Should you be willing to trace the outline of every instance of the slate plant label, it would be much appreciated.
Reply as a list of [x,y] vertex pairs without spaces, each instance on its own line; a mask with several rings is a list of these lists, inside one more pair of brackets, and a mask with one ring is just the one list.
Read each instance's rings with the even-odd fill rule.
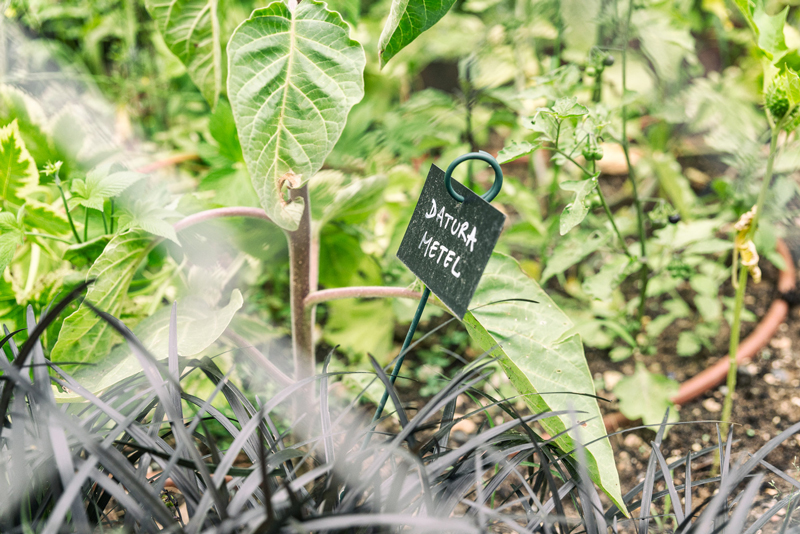
[[406,232],[397,253],[398,257],[459,319],[463,318],[501,233],[506,217],[478,195],[452,179],[453,189],[464,197],[464,202],[458,202],[447,191],[444,181],[445,173],[440,168],[432,165]]

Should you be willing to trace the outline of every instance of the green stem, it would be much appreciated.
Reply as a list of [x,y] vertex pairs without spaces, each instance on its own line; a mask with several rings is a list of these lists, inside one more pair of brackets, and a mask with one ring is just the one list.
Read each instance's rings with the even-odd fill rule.
[[57,180],[57,186],[59,189],[61,196],[66,212],[70,226],[72,232],[78,244],[82,242],[79,236],[74,223],[65,194],[59,180]]
[[73,244],[72,242],[66,239],[52,235],[35,233],[33,232],[25,232],[26,236],[38,237],[40,238],[49,239],[61,242],[68,244]]
[[83,236],[84,241],[88,241],[88,237],[89,215],[89,209],[85,207],[84,228],[84,238]]
[[[738,285],[735,297],[734,313],[729,344],[729,367],[727,377],[727,389],[723,406],[721,431],[723,437],[727,437],[732,412],[733,396],[735,391],[738,367],[736,358],[738,351],[740,338],[741,316],[749,272],[747,266],[741,266],[740,269]],[[765,173],[755,208],[755,212],[747,235],[748,239],[753,239],[761,216],[767,192],[774,173],[774,161],[777,153],[778,137],[780,126],[772,126],[772,133],[770,143],[770,150]]]
[[640,271],[640,299],[637,317],[641,326],[646,308],[646,294],[649,271],[647,263],[646,242],[646,232],[644,214],[641,201],[639,197],[637,183],[634,169],[631,163],[627,130],[627,106],[626,102],[627,82],[627,52],[629,37],[629,31],[633,9],[633,0],[629,0],[628,8],[624,32],[624,40],[621,52],[622,70],[622,120],[621,145],[623,149],[628,169],[628,175],[632,185],[634,202],[636,208],[639,238],[640,242],[640,260],[642,264]]
[[113,198],[110,201],[110,213],[109,217],[110,221],[110,233],[114,234],[114,220],[115,206],[115,202]]
[[104,233],[107,234],[109,233],[108,229],[107,220],[105,214],[104,210],[102,213],[101,211],[103,224],[104,229]]
[[[612,213],[600,186],[598,182],[597,187],[598,194],[605,212],[620,242],[624,252],[629,258],[633,259],[633,255],[629,251],[624,238],[618,228]],[[593,176],[596,171],[596,163],[593,159],[592,164]]]

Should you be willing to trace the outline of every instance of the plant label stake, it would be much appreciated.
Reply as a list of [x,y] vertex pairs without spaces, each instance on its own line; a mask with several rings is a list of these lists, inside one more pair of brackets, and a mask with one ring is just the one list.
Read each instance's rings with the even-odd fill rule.
[[[432,165],[406,232],[396,255],[426,286],[389,381],[394,384],[431,291],[461,320],[464,316],[500,235],[506,216],[488,203],[496,197],[502,187],[503,175],[498,162],[487,152],[476,152],[463,155],[452,162],[446,172]],[[451,176],[456,166],[470,158],[488,162],[495,170],[495,182],[486,194],[479,196],[458,182],[453,182]],[[384,394],[373,418],[373,424],[380,418],[389,396],[388,389]],[[371,433],[367,433],[363,446],[368,444]]]
[[[483,198],[450,178],[455,165],[467,159],[495,160],[485,153],[477,153],[480,158],[470,153],[453,162],[446,173],[434,165],[430,170],[411,220],[398,251],[397,256],[459,319],[463,318],[499,237],[506,217]],[[487,195],[489,200],[494,199],[496,185],[502,181],[502,172],[496,169],[497,179],[493,188]]]

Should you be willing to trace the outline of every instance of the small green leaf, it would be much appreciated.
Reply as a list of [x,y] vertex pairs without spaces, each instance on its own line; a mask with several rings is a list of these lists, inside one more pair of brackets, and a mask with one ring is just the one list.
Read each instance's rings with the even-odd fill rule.
[[67,217],[60,211],[55,209],[51,204],[47,204],[36,200],[28,200],[24,205],[24,214],[23,221],[25,226],[53,235],[64,235],[70,232],[69,223]]
[[77,243],[69,246],[64,253],[64,260],[68,261],[78,268],[81,268],[91,264],[102,254],[112,237],[108,235],[102,235],[88,241],[81,243]]
[[181,215],[175,211],[161,207],[160,195],[156,192],[151,194],[147,197],[136,200],[120,208],[119,223],[119,231],[124,231],[130,229],[140,229],[155,235],[172,241],[180,245],[177,235],[172,224],[165,220],[169,218],[177,218]]
[[531,122],[527,127],[536,132],[540,133],[540,136],[543,140],[555,143],[558,136],[559,126],[558,120],[553,115],[551,112],[540,110],[536,114]]
[[722,305],[719,299],[715,296],[709,296],[700,294],[695,296],[694,302],[700,314],[706,322],[714,323],[719,321],[722,316]]
[[588,109],[584,106],[578,103],[576,97],[565,97],[556,101],[552,108],[553,113],[560,119],[583,116],[589,113]]
[[503,148],[498,154],[497,160],[501,165],[515,160],[523,156],[530,154],[539,148],[542,145],[538,143],[531,143],[524,141],[518,142],[511,141],[509,145]]
[[350,109],[363,98],[363,72],[366,60],[361,45],[349,37],[350,29],[338,14],[327,10],[324,3],[304,0],[292,11],[280,0],[256,11],[236,29],[228,45],[228,92],[246,163],[263,208],[275,223],[286,230],[296,229],[304,207],[301,201],[287,203],[282,190],[284,185],[298,189],[319,170],[341,135]]
[[758,31],[758,46],[765,54],[770,59],[775,63],[785,54],[788,49],[785,42],[784,31],[787,16],[789,9],[788,5],[776,15],[769,15],[766,10],[766,4],[764,0],[757,0],[752,19]]
[[388,19],[380,36],[378,44],[381,67],[385,66],[388,61],[418,37],[422,33],[430,28],[444,16],[454,4],[456,0],[393,0]]
[[692,356],[698,353],[701,349],[702,345],[697,335],[690,331],[682,331],[679,336],[676,350],[679,356]]
[[[100,309],[116,317],[120,315],[127,292],[134,275],[152,246],[152,238],[142,231],[130,231],[114,237],[87,273],[87,280],[95,280],[86,295],[86,299]],[[65,319],[57,341],[51,352],[51,359],[55,362],[66,361],[94,363],[101,360],[106,356],[113,345],[120,339],[106,322],[100,319],[82,303],[78,310]]]
[[0,200],[5,209],[18,209],[26,200],[26,194],[30,189],[38,184],[38,178],[39,174],[35,163],[27,149],[20,133],[18,123],[15,118],[11,123],[0,129]]
[[[223,308],[215,309],[199,297],[188,297],[179,301],[177,305],[177,343],[179,356],[186,357],[198,355],[215,342],[224,332],[243,303],[242,295],[237,288],[231,295],[229,303]],[[108,357],[101,360],[94,366],[83,366],[77,369],[73,375],[79,382],[93,392],[99,392],[141,371],[141,366],[126,342],[115,348]],[[134,334],[148,351],[159,360],[168,356],[168,343],[171,307],[163,307],[151,316],[145,319],[132,330]],[[58,400],[70,400],[71,394],[60,394]]]
[[24,235],[23,231],[18,224],[15,216],[9,212],[0,212],[0,278],[5,269],[12,261],[18,245],[22,243]]
[[671,414],[670,421],[676,421],[677,414],[673,408],[674,404],[670,399],[679,391],[679,383],[660,374],[650,373],[642,363],[638,363],[634,375],[622,378],[613,390],[619,399],[620,411],[629,419],[633,420],[642,419],[645,425],[653,425],[661,423],[667,409],[671,407]]
[[610,298],[614,290],[618,287],[627,267],[630,263],[630,259],[624,255],[615,255],[611,259],[607,260],[596,274],[587,278],[583,283],[582,287],[585,292],[596,299],[601,300],[606,300]]
[[589,194],[593,192],[597,185],[597,180],[593,178],[585,180],[577,181],[566,181],[561,183],[560,187],[565,190],[575,192],[575,199],[565,207],[560,217],[560,234],[563,235],[576,226],[585,218],[589,211],[590,205],[586,198]]
[[215,107],[222,88],[223,69],[220,40],[220,27],[217,10],[218,6],[217,0],[146,0],[146,8],[156,22],[158,29],[171,52],[175,54],[186,67],[188,74],[211,106]]
[[544,283],[552,276],[563,272],[577,263],[607,242],[609,235],[607,234],[594,233],[587,236],[580,235],[577,239],[565,239],[561,241],[547,260],[546,266],[540,282]]
[[71,189],[73,196],[70,200],[70,206],[71,210],[79,205],[88,208],[103,211],[103,204],[106,199],[117,196],[134,183],[146,176],[137,172],[123,171],[109,174],[109,165],[103,165],[90,170],[85,180],[76,179],[72,181]]
[[[573,327],[570,320],[535,282],[524,274],[514,259],[494,252],[471,303],[472,311],[465,316],[464,323],[470,335],[476,343],[499,359],[500,364],[533,413],[573,409],[582,412],[577,415],[583,423],[581,430],[583,440],[587,443],[587,466],[590,476],[620,509],[624,510],[613,451],[608,441],[595,395],[594,383],[585,358],[580,336],[567,334]],[[549,434],[555,436],[572,426],[571,416],[567,414],[542,420],[541,424]],[[575,444],[567,432],[555,439],[556,445],[565,452],[573,452]]]

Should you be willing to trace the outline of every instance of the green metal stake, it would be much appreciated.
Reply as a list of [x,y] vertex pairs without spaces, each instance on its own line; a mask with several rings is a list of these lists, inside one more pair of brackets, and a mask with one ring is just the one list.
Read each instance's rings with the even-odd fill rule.
[[[451,185],[452,173],[458,164],[468,160],[477,159],[489,163],[495,171],[495,180],[490,190],[481,197],[488,202],[491,202],[501,190],[503,182],[502,170],[494,157],[483,151],[465,154],[455,159],[449,166],[445,175],[445,187],[453,198],[460,202],[464,202],[464,197],[456,192]],[[431,293],[427,286],[423,292],[413,319],[390,377],[390,384],[394,385],[426,305]],[[383,395],[372,420],[372,427],[380,419],[389,397],[388,388]],[[362,447],[363,450],[369,444],[373,432],[369,431],[365,437]]]
[[[391,384],[394,385],[415,332],[430,295],[430,290],[426,287],[423,292],[413,319],[410,326],[399,355],[392,372],[390,379]],[[383,395],[371,423],[375,424],[380,418],[387,402],[389,397],[389,392],[387,389]],[[365,438],[364,447],[369,443],[372,433],[371,431]]]

